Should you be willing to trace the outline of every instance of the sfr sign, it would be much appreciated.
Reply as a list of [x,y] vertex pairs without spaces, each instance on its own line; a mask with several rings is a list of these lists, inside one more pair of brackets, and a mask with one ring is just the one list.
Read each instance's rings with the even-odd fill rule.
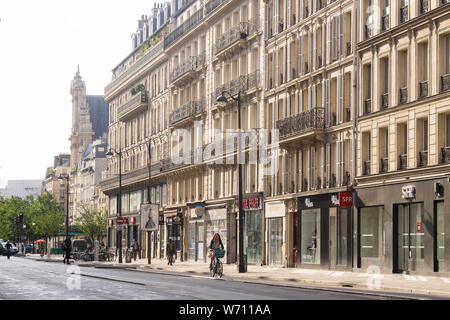
[[342,207],[351,207],[353,204],[353,193],[351,192],[339,192],[339,206]]

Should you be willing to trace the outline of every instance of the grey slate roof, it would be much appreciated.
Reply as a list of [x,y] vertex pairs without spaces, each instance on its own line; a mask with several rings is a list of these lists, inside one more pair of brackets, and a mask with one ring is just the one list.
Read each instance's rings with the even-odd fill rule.
[[87,95],[86,98],[90,113],[90,118],[92,126],[94,132],[94,136],[91,138],[94,140],[101,137],[108,131],[109,113],[109,107],[108,103],[104,100],[104,96],[100,95]]

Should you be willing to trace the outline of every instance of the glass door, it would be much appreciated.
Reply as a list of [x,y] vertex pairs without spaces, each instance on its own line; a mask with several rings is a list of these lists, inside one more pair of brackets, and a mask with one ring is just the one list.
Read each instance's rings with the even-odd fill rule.
[[336,266],[337,261],[336,260],[336,246],[337,242],[336,231],[336,218],[337,208],[330,208],[329,215],[329,246],[330,264],[330,268],[334,269]]
[[283,233],[283,218],[272,218],[268,219],[269,237],[269,265],[282,265],[282,253],[283,239],[282,241]]
[[349,230],[348,226],[349,218],[348,220],[349,212],[349,208],[339,208],[337,219],[337,241],[336,245],[337,253],[337,264],[343,266],[347,266],[348,256],[348,246],[347,248],[348,230]]

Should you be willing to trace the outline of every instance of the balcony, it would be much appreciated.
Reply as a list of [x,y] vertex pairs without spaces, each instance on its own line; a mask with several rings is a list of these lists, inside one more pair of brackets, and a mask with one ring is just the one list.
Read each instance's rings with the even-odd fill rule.
[[421,81],[423,82],[419,82],[419,98],[423,98],[428,96],[428,81]]
[[202,21],[204,16],[203,13],[203,9],[200,9],[194,13],[183,23],[178,27],[176,28],[171,32],[169,34],[164,40],[164,48],[168,47],[188,33],[191,30],[198,25]]
[[317,131],[324,128],[324,108],[313,108],[309,110],[284,119],[278,120],[276,123],[276,127],[279,131],[280,139],[285,139],[296,136],[308,133],[314,137]]
[[346,171],[343,178],[343,182],[342,185],[345,186],[349,186],[351,184],[350,173],[347,171]]
[[450,74],[446,74],[442,76],[441,77],[441,92],[444,92],[450,90]]
[[347,56],[351,55],[352,51],[352,46],[351,42],[347,42],[346,45],[346,54]]
[[115,77],[113,81],[108,84],[105,88],[105,92],[111,92],[115,88],[119,86],[122,82],[130,77],[143,67],[147,63],[153,61],[156,56],[164,51],[164,43],[165,42],[161,41],[154,46],[146,53],[141,57],[132,65],[126,69],[119,75]]
[[390,16],[389,14],[382,16],[381,27],[383,31],[389,30],[390,26],[389,20]]
[[399,155],[398,170],[403,170],[407,169],[407,154],[401,154],[403,155]]
[[381,95],[381,109],[383,110],[387,108],[388,108],[389,102],[389,94],[387,93],[385,93]]
[[372,104],[371,98],[369,98],[364,101],[364,114],[368,114],[371,113],[371,102]]
[[211,0],[205,4],[205,14],[208,15],[212,13],[216,9],[223,4],[229,0]]
[[442,163],[450,163],[450,146],[446,146],[448,147],[445,147],[441,149],[442,159]]
[[422,14],[428,12],[429,8],[428,0],[420,0],[420,11]]
[[371,169],[370,171],[371,162],[369,161],[364,161],[363,164],[363,171],[362,175],[370,175]]
[[175,124],[179,124],[184,123],[188,120],[192,120],[194,117],[203,113],[205,106],[205,102],[203,98],[199,100],[193,101],[187,103],[171,112],[169,116],[169,120],[170,126],[174,126]]
[[384,173],[388,172],[388,159],[386,156],[385,158],[381,158],[380,161],[380,173]]
[[203,52],[199,55],[190,57],[185,61],[179,64],[174,68],[170,74],[170,80],[172,84],[177,85],[181,85],[189,82],[193,80],[196,75],[196,71],[204,65],[205,61],[205,52]]
[[259,27],[259,15],[247,22],[242,22],[237,26],[232,28],[218,39],[217,39],[213,48],[213,53],[221,59],[225,59],[230,57],[241,49],[247,47],[247,39],[256,34],[257,34]]
[[148,91],[141,91],[131,98],[131,99],[121,106],[117,110],[119,121],[126,121],[141,113],[145,112],[148,108]]
[[418,160],[418,166],[421,167],[427,166],[428,162],[428,151],[426,150],[424,151],[419,151]]
[[405,6],[400,8],[400,22],[403,23],[407,21],[408,21],[408,7],[407,5]]
[[223,91],[227,91],[233,96],[238,94],[238,92],[241,92],[241,96],[250,94],[254,90],[259,88],[260,76],[259,70],[257,70],[252,73],[247,75],[241,76],[227,83],[216,88],[214,92],[211,95],[211,105],[217,105],[216,99],[221,95]]
[[408,100],[408,90],[405,86],[404,88],[400,88],[399,91],[399,104],[403,104],[407,102]]

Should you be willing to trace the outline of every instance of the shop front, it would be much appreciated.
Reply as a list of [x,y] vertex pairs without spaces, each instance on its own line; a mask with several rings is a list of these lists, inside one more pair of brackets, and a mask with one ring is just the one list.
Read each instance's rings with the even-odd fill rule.
[[265,203],[265,220],[267,239],[266,257],[267,257],[266,264],[274,266],[283,266],[284,262],[285,238],[284,240],[285,231],[284,233],[286,222],[285,220],[286,212],[284,201],[271,201]]
[[183,229],[184,225],[184,221],[183,212],[179,209],[171,210],[164,211],[164,220],[166,225],[166,229],[165,242],[172,240],[175,242],[176,248],[176,259],[180,259],[180,261],[183,261],[184,248],[183,243],[184,230]]
[[205,212],[205,246],[209,247],[211,241],[215,233],[219,234],[226,251],[225,257],[222,261],[225,263],[231,263],[230,248],[230,238],[229,229],[230,221],[227,206],[225,205],[219,205],[217,206],[207,206]]
[[294,233],[297,238],[294,242],[298,244],[297,266],[314,268],[329,269],[351,269],[352,263],[351,239],[352,234],[351,227],[351,209],[353,202],[353,192],[339,192],[307,196],[298,198],[299,215],[296,220],[298,232]]
[[205,242],[205,205],[200,204],[189,209],[188,239],[188,260],[193,261],[206,261],[206,254],[207,252]]
[[[264,261],[263,257],[264,247],[263,225],[262,198],[262,194],[249,195],[247,194],[243,201],[242,206],[245,213],[244,236],[244,252],[247,256],[247,263],[252,264],[261,265]],[[236,200],[236,208],[238,204]]]
[[450,252],[448,244],[448,235],[450,231],[450,209],[449,182],[447,177],[442,179],[416,180],[410,180],[406,182],[380,185],[368,187],[360,186],[356,188],[358,197],[357,205],[357,241],[356,264],[358,268],[364,270],[371,266],[378,266],[382,272],[429,274],[435,272],[446,274],[450,273]]

